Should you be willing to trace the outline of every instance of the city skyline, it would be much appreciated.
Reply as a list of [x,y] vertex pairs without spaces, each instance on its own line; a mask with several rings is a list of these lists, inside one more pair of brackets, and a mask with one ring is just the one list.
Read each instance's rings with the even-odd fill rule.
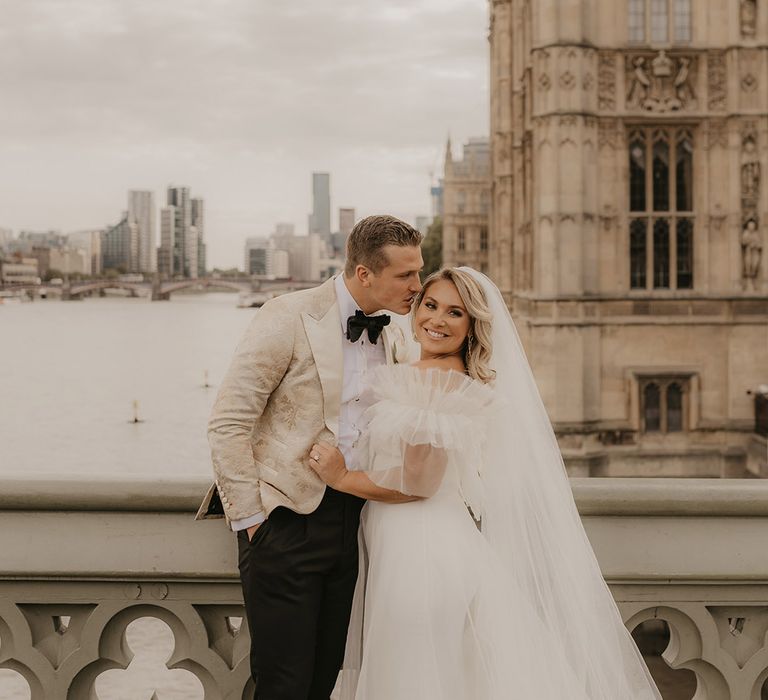
[[269,233],[276,222],[291,221],[302,235],[313,203],[309,180],[311,172],[331,172],[331,228],[336,231],[338,207],[355,207],[360,217],[385,210],[409,221],[429,212],[430,174],[440,174],[443,144],[448,131],[457,142],[488,132],[486,6],[473,0],[376,3],[341,0],[320,7],[306,0],[288,6],[253,7],[239,0],[223,3],[213,12],[208,4],[195,2],[154,4],[83,0],[75,8],[34,0],[7,10],[1,34],[0,59],[9,69],[0,80],[9,107],[0,117],[0,155],[7,166],[0,175],[0,228],[75,231],[112,224],[128,189],[152,190],[160,196],[169,182],[182,182],[206,198],[206,239],[209,268],[239,266],[245,237]]

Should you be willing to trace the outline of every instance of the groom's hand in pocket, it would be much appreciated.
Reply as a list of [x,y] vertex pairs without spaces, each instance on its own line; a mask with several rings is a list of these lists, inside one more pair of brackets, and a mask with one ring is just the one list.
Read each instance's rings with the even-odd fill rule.
[[249,542],[251,541],[254,535],[257,530],[263,523],[260,523],[253,526],[247,528],[246,530]]

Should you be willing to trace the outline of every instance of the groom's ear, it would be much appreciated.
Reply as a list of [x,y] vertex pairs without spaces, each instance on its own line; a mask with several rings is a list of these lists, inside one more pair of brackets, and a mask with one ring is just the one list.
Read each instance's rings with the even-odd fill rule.
[[367,288],[371,286],[371,280],[370,278],[372,274],[370,270],[365,266],[360,264],[356,266],[355,273],[356,278],[363,287]]

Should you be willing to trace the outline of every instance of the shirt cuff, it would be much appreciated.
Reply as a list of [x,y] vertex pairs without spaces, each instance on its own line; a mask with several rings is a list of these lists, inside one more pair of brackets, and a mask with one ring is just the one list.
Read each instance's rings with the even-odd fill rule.
[[259,511],[253,515],[242,519],[232,520],[230,522],[231,529],[236,532],[262,523],[267,519],[264,511]]

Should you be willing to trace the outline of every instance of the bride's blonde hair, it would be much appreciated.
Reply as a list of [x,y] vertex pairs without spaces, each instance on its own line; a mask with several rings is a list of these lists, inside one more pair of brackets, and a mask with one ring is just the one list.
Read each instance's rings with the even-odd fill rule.
[[471,378],[487,383],[495,378],[495,371],[489,366],[492,354],[491,327],[492,319],[485,293],[475,279],[468,273],[458,268],[448,267],[435,272],[428,276],[412,308],[414,314],[422,302],[427,291],[431,285],[440,280],[448,280],[454,284],[470,317],[470,326],[462,351],[462,355],[467,372]]

